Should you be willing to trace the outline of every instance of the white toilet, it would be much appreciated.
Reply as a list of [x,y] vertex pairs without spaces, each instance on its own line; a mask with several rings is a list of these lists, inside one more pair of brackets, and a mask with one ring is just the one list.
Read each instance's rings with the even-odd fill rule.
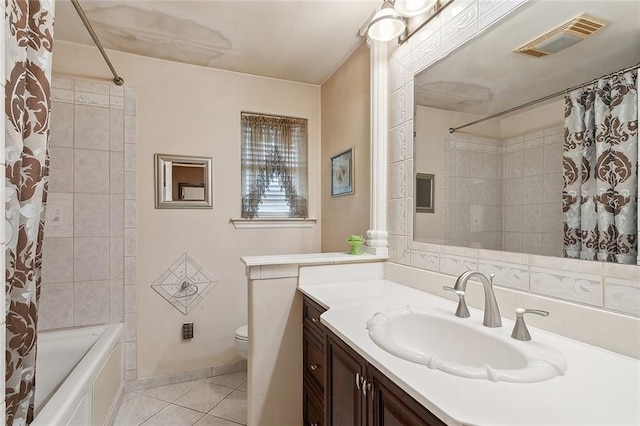
[[235,330],[235,334],[234,345],[237,351],[243,358],[247,359],[248,343],[248,326],[244,325]]

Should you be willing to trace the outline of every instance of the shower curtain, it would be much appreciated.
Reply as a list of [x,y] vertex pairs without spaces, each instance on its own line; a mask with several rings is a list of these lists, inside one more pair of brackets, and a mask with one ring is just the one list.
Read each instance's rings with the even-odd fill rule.
[[637,258],[638,133],[637,69],[623,73],[617,73],[596,81],[592,87],[575,90],[565,96],[565,134],[563,164],[564,253],[565,257],[631,264],[636,264]]
[[6,51],[4,61],[6,74],[5,89],[5,232],[6,354],[5,389],[6,425],[24,425],[29,423],[33,416],[36,346],[37,306],[40,290],[44,212],[47,194],[50,89],[54,11],[54,0],[8,0],[6,4],[5,25]]

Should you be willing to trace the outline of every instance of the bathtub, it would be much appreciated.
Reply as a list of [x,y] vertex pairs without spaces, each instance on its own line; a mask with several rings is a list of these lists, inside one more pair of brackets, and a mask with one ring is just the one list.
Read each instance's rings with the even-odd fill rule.
[[123,386],[124,355],[123,324],[106,325],[38,333],[38,348],[36,372],[35,407],[35,418],[31,425],[36,426],[71,425],[103,425],[114,411]]

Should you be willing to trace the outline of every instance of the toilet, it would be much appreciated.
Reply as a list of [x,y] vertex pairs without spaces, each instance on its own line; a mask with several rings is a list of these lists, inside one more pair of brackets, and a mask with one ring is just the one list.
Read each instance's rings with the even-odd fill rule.
[[234,345],[237,351],[243,358],[247,359],[248,341],[248,326],[244,325],[235,330],[235,334]]

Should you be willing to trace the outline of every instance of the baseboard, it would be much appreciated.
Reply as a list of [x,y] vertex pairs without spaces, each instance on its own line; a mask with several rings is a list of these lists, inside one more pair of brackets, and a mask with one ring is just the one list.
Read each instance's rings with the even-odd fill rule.
[[200,379],[239,372],[247,370],[247,360],[241,360],[241,361],[229,364],[202,368],[183,372],[141,378],[126,382],[125,387],[126,393],[144,390],[150,388]]

